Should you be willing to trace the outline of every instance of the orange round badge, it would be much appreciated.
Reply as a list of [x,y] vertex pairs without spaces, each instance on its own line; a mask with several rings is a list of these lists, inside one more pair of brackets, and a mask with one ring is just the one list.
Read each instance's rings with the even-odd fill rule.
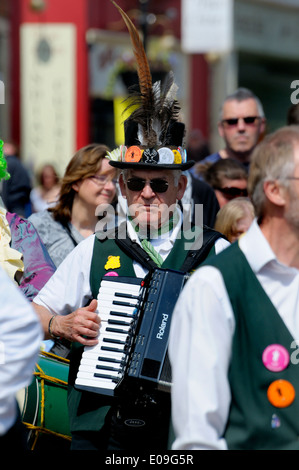
[[295,395],[295,390],[292,384],[285,380],[280,379],[271,383],[268,389],[267,394],[268,399],[271,404],[276,407],[281,408],[287,407],[294,401]]
[[142,151],[139,147],[135,146],[131,146],[126,150],[125,157],[125,161],[128,162],[139,162],[141,159],[142,155]]

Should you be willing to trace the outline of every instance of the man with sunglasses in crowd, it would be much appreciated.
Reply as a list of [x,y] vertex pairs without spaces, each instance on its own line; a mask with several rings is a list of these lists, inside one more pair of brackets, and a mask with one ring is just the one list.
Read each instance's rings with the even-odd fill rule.
[[251,154],[258,143],[262,138],[265,131],[266,121],[262,104],[260,100],[251,90],[244,88],[239,88],[234,92],[226,97],[221,107],[218,125],[218,131],[225,144],[224,148],[208,156],[199,163],[203,164],[208,162],[213,163],[221,159],[232,158],[238,161],[248,168],[250,161]]

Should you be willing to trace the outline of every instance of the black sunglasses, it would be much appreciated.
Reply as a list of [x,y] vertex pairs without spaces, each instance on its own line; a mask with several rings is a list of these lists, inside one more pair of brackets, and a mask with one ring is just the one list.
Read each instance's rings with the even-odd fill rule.
[[224,123],[228,125],[229,126],[236,126],[241,118],[244,122],[246,124],[254,124],[258,118],[259,119],[261,118],[257,116],[247,116],[249,117],[239,118],[231,118],[222,120],[222,123]]
[[228,187],[220,188],[216,187],[213,189],[216,189],[223,193],[228,198],[245,197],[249,196],[248,195],[247,189],[242,189],[234,187]]
[[[163,193],[167,191],[168,189],[169,183],[165,180],[157,178],[149,181],[150,186],[153,192],[158,193]],[[146,184],[146,180],[137,177],[133,177],[129,179],[128,179],[126,183],[129,190],[138,192],[139,191],[143,190]]]

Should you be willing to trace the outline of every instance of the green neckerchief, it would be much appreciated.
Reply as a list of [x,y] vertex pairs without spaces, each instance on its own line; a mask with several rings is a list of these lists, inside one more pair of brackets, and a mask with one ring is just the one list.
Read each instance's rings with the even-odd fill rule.
[[162,265],[164,260],[163,259],[159,253],[158,253],[149,240],[145,239],[142,239],[141,241],[141,245],[144,250],[157,265],[160,268]]
[[[134,223],[134,219],[129,215],[129,219],[132,225],[139,237],[142,247],[151,258],[157,265],[159,267],[161,267],[164,261],[160,254],[156,251],[149,238],[143,236],[143,234],[139,230],[139,226]],[[154,231],[151,227],[148,231],[147,236],[150,236],[152,240],[172,231],[174,227],[178,222],[180,218],[177,209],[170,219],[162,226],[155,230]]]

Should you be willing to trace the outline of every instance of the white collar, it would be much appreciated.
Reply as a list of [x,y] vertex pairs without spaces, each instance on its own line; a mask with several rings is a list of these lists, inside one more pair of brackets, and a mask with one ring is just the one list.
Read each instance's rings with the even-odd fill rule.
[[255,218],[247,232],[240,237],[239,241],[239,245],[241,249],[246,257],[253,271],[257,273],[263,269],[267,264],[274,261],[280,266],[289,269],[293,269],[279,262],[269,243],[263,234],[258,224]]

